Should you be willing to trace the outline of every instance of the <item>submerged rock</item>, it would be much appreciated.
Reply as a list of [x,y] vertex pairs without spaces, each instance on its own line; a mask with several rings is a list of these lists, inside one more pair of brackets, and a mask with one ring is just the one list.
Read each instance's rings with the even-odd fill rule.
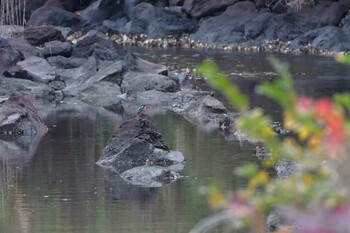
[[125,180],[134,184],[141,185],[143,179],[144,185],[148,186],[154,181],[156,182],[162,180],[176,180],[180,175],[176,172],[182,169],[183,165],[180,165],[181,168],[175,166],[176,170],[172,169],[172,166],[177,164],[182,164],[184,160],[182,153],[170,150],[164,143],[161,134],[156,131],[155,123],[153,121],[148,115],[141,114],[136,117],[122,123],[114,132],[97,163],[100,166],[110,171],[121,173],[121,177]]

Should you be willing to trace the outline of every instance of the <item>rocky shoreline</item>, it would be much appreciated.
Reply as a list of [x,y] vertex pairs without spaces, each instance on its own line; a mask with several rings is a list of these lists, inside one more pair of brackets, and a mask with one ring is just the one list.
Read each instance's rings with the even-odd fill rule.
[[[76,1],[54,0],[44,1],[34,0],[27,3],[24,10],[28,28],[43,25],[52,25],[60,29],[64,37],[74,43],[83,36],[102,35],[122,45],[153,46],[163,47],[178,46],[192,48],[202,48],[247,51],[269,51],[298,54],[302,53],[331,55],[337,52],[348,52],[350,48],[350,33],[349,0],[331,1],[315,1],[313,5],[297,10],[291,8],[279,1],[264,1],[259,0],[251,1],[219,0],[214,3],[208,0],[171,0],[167,1],[157,0],[126,0],[122,1],[106,0],[90,1],[92,0]],[[2,26],[0,34],[13,33]],[[15,35],[20,31],[25,29],[16,29]]]

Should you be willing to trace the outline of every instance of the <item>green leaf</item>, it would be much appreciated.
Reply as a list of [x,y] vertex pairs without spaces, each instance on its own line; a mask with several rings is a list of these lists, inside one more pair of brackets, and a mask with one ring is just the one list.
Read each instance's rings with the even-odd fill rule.
[[244,177],[250,178],[254,176],[258,173],[258,168],[256,164],[251,163],[247,163],[241,167],[236,168],[235,170],[235,174],[239,176]]
[[340,94],[335,94],[333,97],[333,99],[336,103],[341,105],[345,107],[348,112],[350,112],[350,94],[348,93],[338,93]]
[[341,63],[348,64],[350,64],[350,54],[339,54],[337,55],[336,56],[336,60]]

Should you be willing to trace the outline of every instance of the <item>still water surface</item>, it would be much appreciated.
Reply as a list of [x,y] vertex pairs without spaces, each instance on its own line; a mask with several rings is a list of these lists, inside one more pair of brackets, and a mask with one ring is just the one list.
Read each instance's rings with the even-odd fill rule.
[[[48,134],[44,135],[34,153],[25,153],[13,159],[5,154],[0,155],[0,232],[12,233],[83,232],[135,232],[184,233],[189,231],[194,224],[211,213],[205,197],[198,193],[200,187],[214,182],[222,187],[223,191],[232,191],[246,186],[246,181],[234,175],[233,169],[248,161],[255,161],[253,145],[239,143],[235,141],[225,141],[219,132],[206,132],[196,127],[179,116],[170,112],[154,115],[159,130],[170,148],[180,151],[185,155],[187,162],[181,174],[185,178],[160,188],[145,188],[129,185],[116,176],[112,177],[95,164],[99,158],[114,128],[122,122],[121,116],[100,114],[91,115],[83,111],[79,113],[59,112],[53,113],[45,117],[45,121],[49,128]],[[139,49],[133,51],[148,59],[168,65],[180,65],[184,67],[193,67],[208,56],[218,62],[220,68],[252,98],[252,106],[260,106],[277,119],[280,115],[278,106],[254,93],[255,86],[262,81],[276,78],[266,60],[267,54],[251,53],[215,53],[202,51]],[[279,59],[290,62],[295,78],[295,85],[299,94],[318,97],[337,92],[345,92],[349,90],[350,82],[347,76],[349,69],[334,62],[333,58],[326,57],[279,55]],[[203,88],[207,88],[202,82],[198,82]],[[1,140],[2,145],[8,142]]]

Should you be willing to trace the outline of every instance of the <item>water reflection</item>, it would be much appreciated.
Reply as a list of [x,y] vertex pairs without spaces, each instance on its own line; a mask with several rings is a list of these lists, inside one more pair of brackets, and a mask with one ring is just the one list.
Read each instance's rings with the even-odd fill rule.
[[172,149],[181,151],[185,154],[187,163],[182,172],[184,178],[161,188],[145,188],[132,185],[122,180],[119,175],[105,172],[99,167],[95,163],[99,158],[114,128],[122,121],[116,114],[112,117],[85,110],[83,111],[64,111],[48,114],[45,120],[50,129],[43,138],[31,160],[20,170],[9,170],[10,166],[3,164],[0,168],[1,179],[0,188],[0,232],[146,232],[188,232],[197,221],[210,213],[205,197],[201,196],[198,192],[200,186],[216,181],[226,190],[233,190],[246,185],[246,181],[233,176],[233,168],[243,163],[245,159],[253,159],[254,148],[240,147],[236,142],[226,142],[218,132],[204,132],[189,123],[176,114],[170,113],[154,116],[158,129],[162,134],[167,145]]
[[[45,117],[50,130],[41,139],[33,153],[25,161],[20,169],[8,164],[11,154],[6,151],[1,155],[0,172],[0,232],[14,232],[37,233],[58,232],[62,233],[81,232],[188,232],[198,221],[211,213],[205,198],[198,193],[199,187],[215,181],[225,191],[236,190],[247,185],[246,180],[235,176],[233,170],[247,161],[255,161],[255,146],[233,141],[225,141],[223,136],[218,132],[204,132],[174,113],[154,114],[158,129],[163,136],[165,143],[173,150],[181,151],[186,157],[187,162],[182,172],[183,179],[160,188],[145,188],[131,185],[121,179],[119,175],[105,173],[95,163],[99,158],[114,128],[121,123],[122,117],[114,114],[109,115],[99,111],[83,108],[73,111],[68,109],[64,111],[52,112]],[[331,62],[332,58],[298,57],[281,57],[292,63],[292,71],[296,76],[296,88],[300,94],[319,96],[337,91],[348,90],[350,85],[346,75],[348,69]],[[270,78],[265,72],[271,72],[263,54],[238,54],[233,53],[217,56],[220,65],[228,73],[259,73],[255,76],[230,77],[246,92],[252,97],[252,105],[260,106],[278,116],[278,107],[256,95],[253,90],[261,80]],[[193,65],[204,57],[215,56],[215,54],[198,53],[193,56],[193,52],[184,55],[181,51],[175,56],[171,55],[164,58],[154,57],[168,63],[168,60],[186,65]],[[30,153],[20,150],[16,156]],[[135,112],[134,108],[128,111]],[[182,58],[188,55],[188,59]]]

